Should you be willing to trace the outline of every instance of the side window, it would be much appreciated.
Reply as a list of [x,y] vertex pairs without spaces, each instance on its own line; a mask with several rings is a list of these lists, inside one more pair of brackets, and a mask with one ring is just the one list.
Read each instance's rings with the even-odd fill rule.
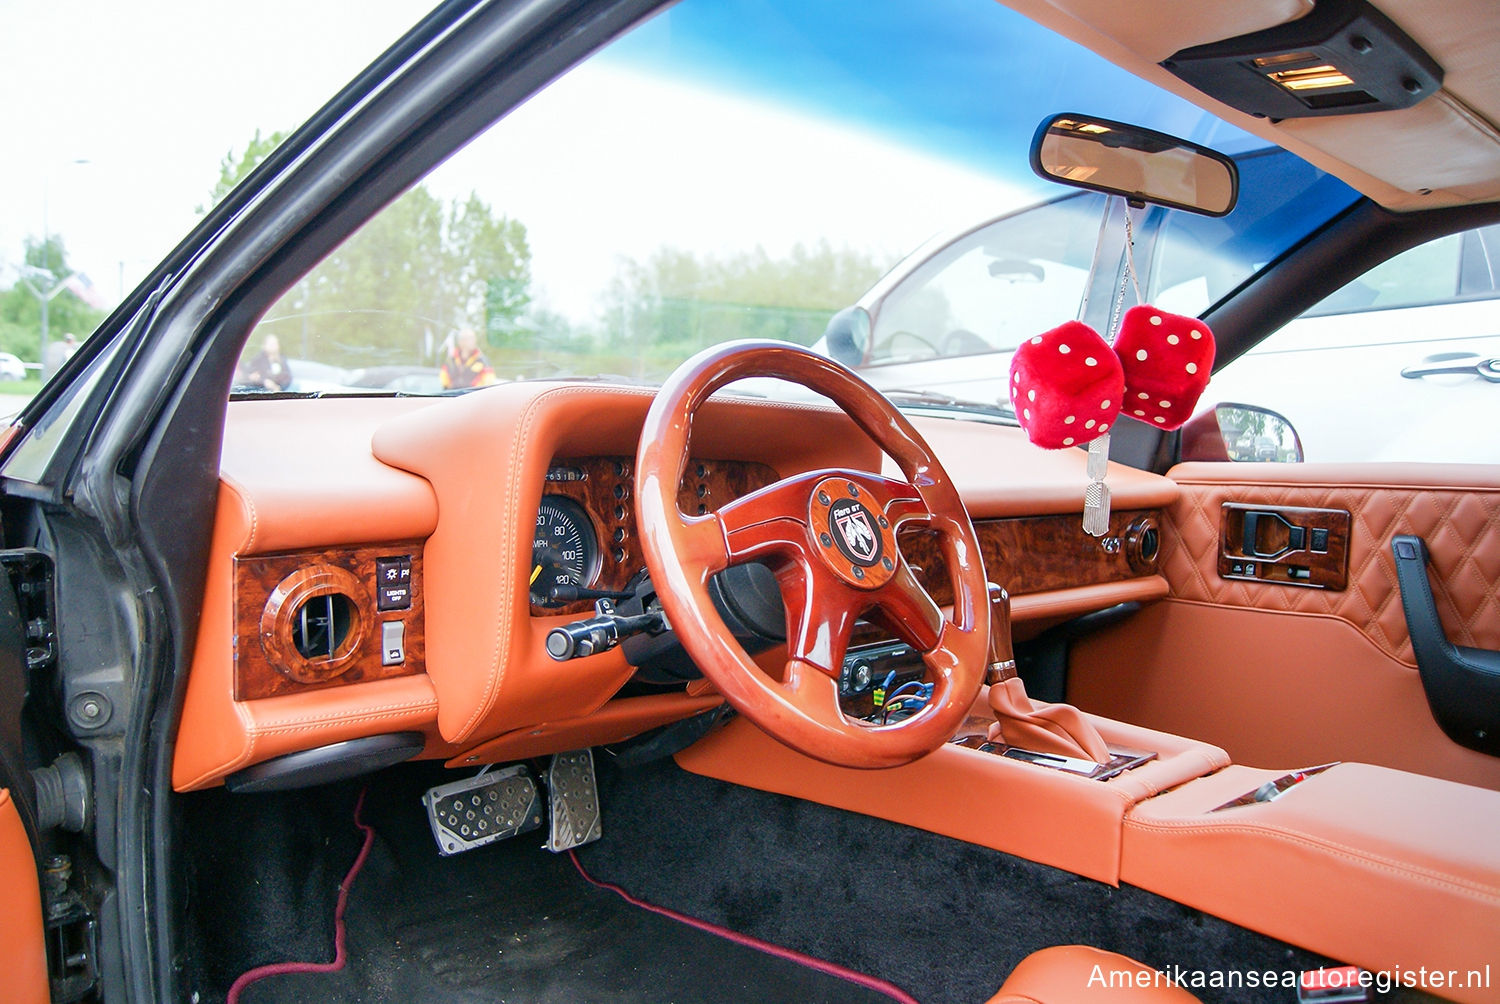
[[1215,375],[1204,398],[1205,403],[1235,401],[1267,407],[1286,415],[1301,438],[1307,462],[1453,462],[1500,463],[1500,444],[1492,437],[1466,431],[1491,427],[1500,417],[1500,225],[1437,238],[1385,261],[1324,299]]
[[[1304,315],[1310,317],[1436,304],[1461,298],[1461,256],[1467,239],[1479,235],[1478,231],[1465,234],[1454,234],[1411,249],[1373,268],[1364,275],[1323,300]],[[1484,278],[1484,294],[1494,295],[1493,281],[1487,274]]]
[[1091,193],[1042,204],[1004,218],[965,235],[921,265],[902,281],[875,307],[870,361],[875,364],[1013,350],[1024,338],[1078,316],[1106,199]]

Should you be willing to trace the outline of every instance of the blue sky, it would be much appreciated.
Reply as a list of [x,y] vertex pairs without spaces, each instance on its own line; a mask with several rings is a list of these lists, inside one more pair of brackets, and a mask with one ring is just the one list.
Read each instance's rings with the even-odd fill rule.
[[1025,154],[1042,115],[1073,110],[1136,123],[1211,144],[1240,146],[1246,136],[1181,99],[1128,74],[1091,53],[990,0],[864,0],[858,4],[775,0],[717,0],[711,3],[683,3],[614,46],[605,58],[637,69],[657,71],[670,61],[672,69],[735,91],[749,91],[804,112],[858,126],[1023,185],[1033,183]]

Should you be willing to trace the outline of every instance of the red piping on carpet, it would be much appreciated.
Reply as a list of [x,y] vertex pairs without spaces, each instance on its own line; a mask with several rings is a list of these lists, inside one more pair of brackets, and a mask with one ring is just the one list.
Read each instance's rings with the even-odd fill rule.
[[887,996],[901,1004],[919,1004],[916,1000],[894,984],[785,947],[780,946],[641,900],[617,885],[595,879],[587,872],[574,851],[570,849],[569,856],[582,878],[594,886],[614,893],[632,905],[725,939],[751,949],[807,967]]
[[372,847],[375,830],[360,819],[366,790],[361,790],[354,809],[354,823],[364,834],[363,844],[354,862],[340,885],[334,917],[335,929],[335,957],[330,963],[288,962],[265,965],[248,970],[237,978],[227,994],[226,1004],[239,1004],[240,995],[249,985],[266,978],[281,975],[304,973],[330,973],[342,970],[347,963],[345,914],[349,892],[354,881],[364,865]]

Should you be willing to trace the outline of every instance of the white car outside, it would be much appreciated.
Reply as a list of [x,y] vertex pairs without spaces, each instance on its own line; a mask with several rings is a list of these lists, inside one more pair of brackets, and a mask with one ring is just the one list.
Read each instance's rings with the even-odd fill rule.
[[[1305,460],[1316,462],[1418,461],[1500,463],[1500,440],[1484,432],[1500,422],[1500,225],[1441,238],[1396,256],[1343,288],[1216,373],[1200,401],[1202,410],[1228,401],[1273,409],[1288,418],[1301,438]],[[968,401],[1009,405],[1008,369],[1014,348],[1025,338],[1073,318],[1093,319],[1102,332],[1098,303],[1090,310],[1085,295],[1102,206],[1098,196],[1074,196],[1036,206],[930,242],[898,265],[859,301],[869,327],[854,338],[869,345],[857,362],[839,351],[832,327],[816,347],[853,365],[869,383],[886,392],[918,388]],[[1163,308],[1195,313],[1209,305],[1202,280],[1164,291],[1155,300]],[[1114,289],[1096,281],[1093,295],[1112,301]]]

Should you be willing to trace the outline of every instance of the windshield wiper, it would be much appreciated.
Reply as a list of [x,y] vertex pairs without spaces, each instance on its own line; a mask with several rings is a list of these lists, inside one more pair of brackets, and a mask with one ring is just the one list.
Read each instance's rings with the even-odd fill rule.
[[1017,419],[1014,410],[1008,406],[997,402],[990,403],[961,399],[937,391],[901,388],[882,390],[884,395],[899,407],[928,411],[960,412],[967,415],[982,416],[1013,422]]

